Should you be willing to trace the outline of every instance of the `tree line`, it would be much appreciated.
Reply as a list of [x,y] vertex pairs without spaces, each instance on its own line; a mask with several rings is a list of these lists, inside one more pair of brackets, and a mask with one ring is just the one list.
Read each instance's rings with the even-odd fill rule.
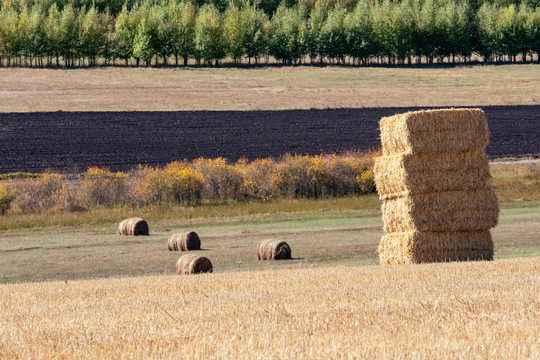
[[532,6],[527,2],[502,6],[492,2],[485,2],[480,6],[464,0],[450,0],[439,2],[432,0],[375,1],[357,0],[353,6],[321,0],[311,2],[281,3],[271,16],[255,3],[231,1],[221,9],[212,2],[200,6],[195,2],[180,0],[164,0],[158,3],[149,1],[136,4],[124,3],[120,11],[115,14],[92,5],[79,7],[72,1],[59,6],[55,1],[3,2],[0,11],[0,66],[88,66],[118,64],[130,65],[193,64],[215,65],[227,58],[237,64],[275,61],[285,64],[320,63],[367,65],[375,63],[384,64],[400,64],[469,61],[476,56],[487,62],[537,61],[540,53],[540,7]]

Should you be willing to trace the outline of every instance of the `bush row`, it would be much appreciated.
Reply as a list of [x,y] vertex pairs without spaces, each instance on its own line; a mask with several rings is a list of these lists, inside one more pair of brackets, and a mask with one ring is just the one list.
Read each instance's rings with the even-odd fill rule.
[[75,3],[68,2],[60,9],[55,2],[36,1],[27,2],[5,1],[0,9],[0,65],[9,66],[88,66],[117,63],[143,65],[179,63],[216,64],[223,59],[230,58],[236,63],[274,59],[285,64],[312,63],[345,63],[362,64],[379,63],[396,64],[442,61],[469,61],[474,54],[488,61],[538,60],[540,51],[540,8],[529,5],[530,1],[503,6],[487,2],[479,7],[472,1],[458,0],[437,1],[433,0],[389,1],[359,0],[350,8],[333,1],[297,2],[292,7],[283,2],[270,16],[254,4],[231,1],[221,12],[212,2],[202,5],[184,0],[150,1],[123,7],[116,16],[93,6],[77,8]]
[[48,172],[43,173],[37,178],[10,179],[0,181],[0,214],[4,214],[12,206],[14,211],[29,213],[51,210],[56,211],[79,211],[100,207],[132,206],[139,207],[150,205],[178,204],[189,205],[205,202],[213,202],[222,203],[232,201],[260,200],[265,201],[278,198],[313,198],[347,196],[357,194],[369,194],[375,192],[375,187],[372,170],[372,157],[368,155],[349,154],[344,156],[337,155],[305,156],[287,155],[278,160],[267,158],[249,162],[243,159],[231,164],[225,158],[207,159],[202,158],[191,161],[173,162],[163,167],[140,167],[128,172],[113,172],[107,169],[94,167],[77,176]]

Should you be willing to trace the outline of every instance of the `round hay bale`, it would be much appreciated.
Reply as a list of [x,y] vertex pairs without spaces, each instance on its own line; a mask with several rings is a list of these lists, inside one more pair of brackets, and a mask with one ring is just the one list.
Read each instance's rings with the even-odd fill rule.
[[176,264],[176,270],[177,274],[195,274],[202,273],[213,272],[213,268],[212,264],[208,258],[193,254],[186,254],[181,256],[178,260]]
[[168,249],[171,251],[183,251],[200,250],[200,246],[201,244],[199,236],[195,232],[191,231],[192,232],[186,232],[173,234],[169,237],[168,242]]
[[259,242],[257,252],[258,260],[272,260],[291,259],[291,250],[289,245],[285,241],[281,241],[276,239],[266,239]]
[[149,235],[149,227],[146,221],[140,218],[129,218],[122,221],[119,225],[118,231],[119,235],[135,236],[144,235]]

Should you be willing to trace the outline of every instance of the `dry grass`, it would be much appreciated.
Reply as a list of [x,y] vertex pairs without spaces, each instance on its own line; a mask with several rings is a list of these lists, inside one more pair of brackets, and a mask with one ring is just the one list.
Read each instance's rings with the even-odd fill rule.
[[439,358],[468,359],[538,359],[540,355],[540,299],[537,294],[540,283],[540,257],[481,262],[392,266],[345,267],[209,274],[190,276],[162,276],[65,282],[0,285],[0,355],[1,359],[24,358],[62,359],[85,358],[114,359],[152,358],[157,359],[342,359],[362,358],[399,359]]
[[540,100],[540,65],[523,65],[481,66],[463,66],[443,68],[402,68],[290,67],[281,68],[277,67],[243,69],[225,68],[152,69],[110,68],[67,70],[35,69],[0,69],[0,112],[56,111],[155,110],[237,110],[348,107],[421,106],[466,106],[538,104]]

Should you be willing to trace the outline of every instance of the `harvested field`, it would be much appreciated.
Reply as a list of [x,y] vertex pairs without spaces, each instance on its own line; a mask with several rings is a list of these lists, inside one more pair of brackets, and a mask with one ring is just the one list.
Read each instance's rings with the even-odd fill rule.
[[287,66],[265,66],[257,68],[131,68],[116,67],[88,69],[36,69],[0,68],[0,112],[71,111],[167,111],[190,110],[265,110],[381,107],[394,106],[444,106],[537,105],[540,100],[540,64],[503,65],[392,67]]
[[[45,113],[0,113],[0,173],[23,171],[37,172],[50,169],[72,172],[81,172],[92,166],[107,166],[114,170],[124,170],[134,168],[139,164],[158,165],[177,160],[201,157],[212,158],[222,156],[232,160],[241,158],[276,157],[286,153],[315,154],[353,150],[364,150],[379,147],[378,121],[382,117],[413,110],[418,108],[366,108],[360,109],[218,112],[199,111],[173,112],[67,112]],[[540,105],[525,106],[492,106],[482,107],[486,114],[491,135],[486,151],[489,157],[515,156],[540,153],[540,127]]]
[[540,257],[483,262],[394,266],[334,267],[205,274],[194,276],[162,276],[0,285],[0,356],[4,359],[120,359],[350,359],[357,358],[380,359],[538,359],[540,355],[538,320],[540,316],[539,286]]

